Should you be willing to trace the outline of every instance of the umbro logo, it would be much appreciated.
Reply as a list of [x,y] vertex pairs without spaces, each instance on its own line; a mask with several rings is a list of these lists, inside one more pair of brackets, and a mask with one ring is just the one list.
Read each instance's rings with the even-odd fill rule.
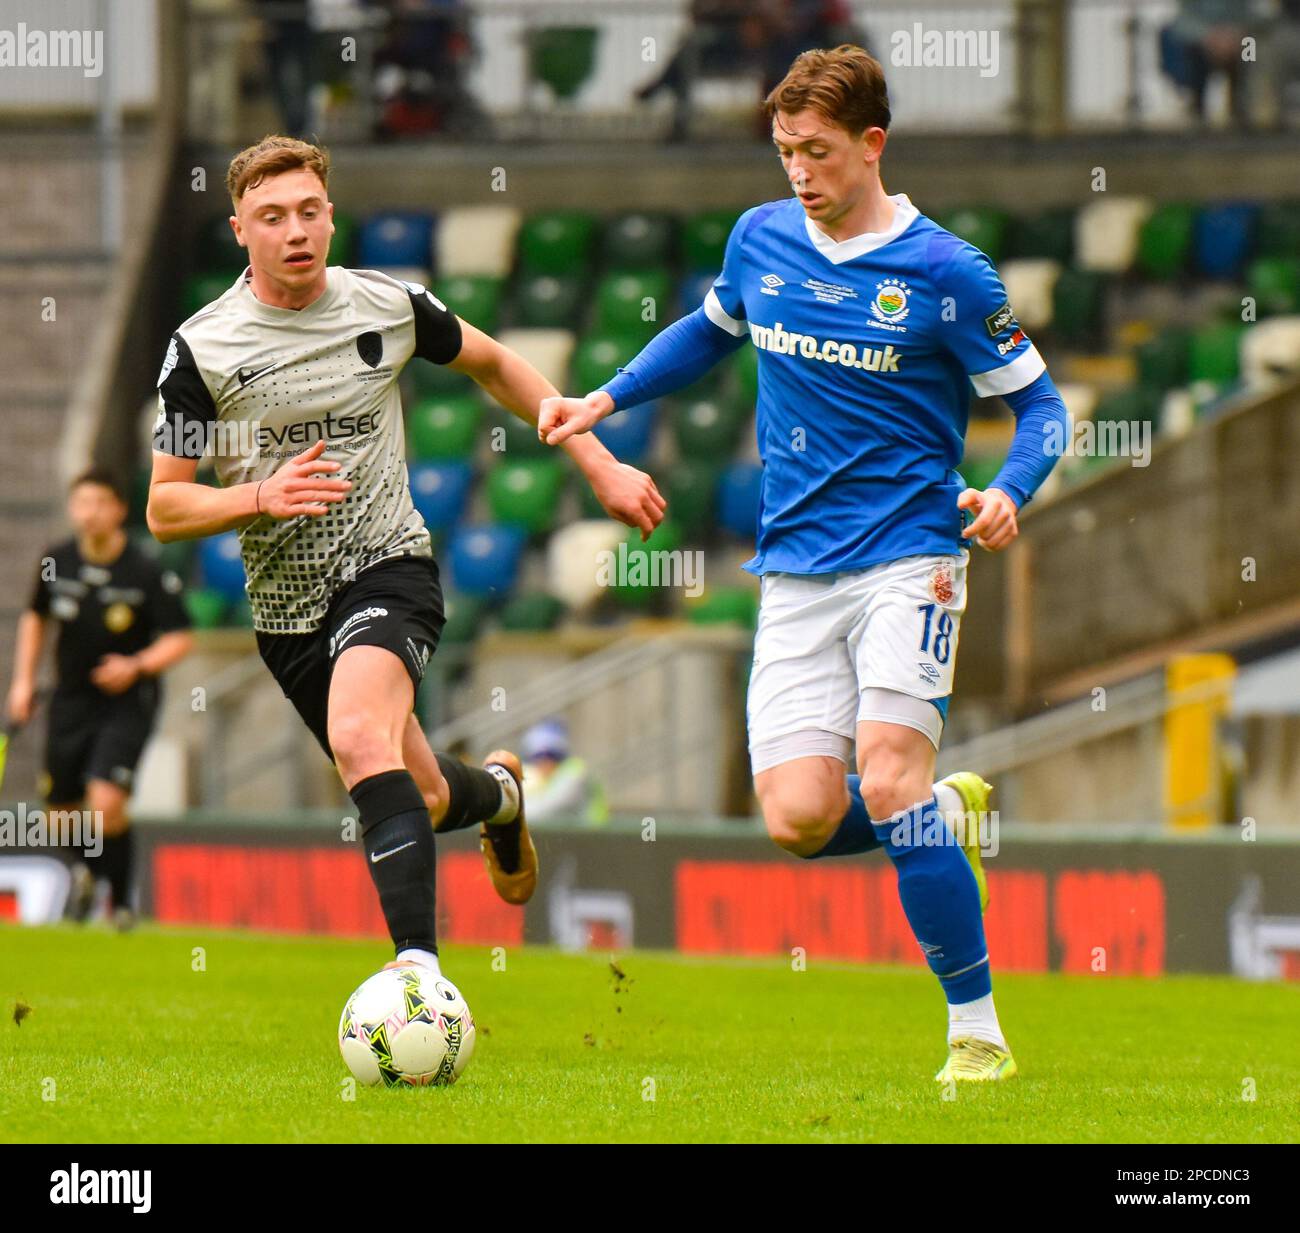
[[762,293],[772,295],[779,295],[778,288],[785,285],[785,281],[775,274],[769,273],[761,276],[760,281],[764,284],[761,289]]
[[278,364],[272,363],[259,369],[243,368],[238,369],[238,377],[241,387],[245,387],[249,384],[277,368]]

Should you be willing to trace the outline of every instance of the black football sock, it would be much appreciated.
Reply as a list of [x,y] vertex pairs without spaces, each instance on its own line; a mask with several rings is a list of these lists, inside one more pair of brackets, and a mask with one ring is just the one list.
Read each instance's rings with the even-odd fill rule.
[[109,880],[112,906],[114,910],[131,906],[129,898],[133,843],[132,832],[129,828],[118,835],[103,837],[103,852],[99,870]]
[[396,951],[414,948],[436,953],[435,842],[429,815],[423,796],[410,773],[404,769],[383,772],[358,782],[350,794],[358,810],[366,859]]
[[[447,813],[438,827],[439,832],[453,830],[488,821],[501,812],[505,799],[501,780],[489,771],[468,765],[449,755],[436,754],[439,766],[448,784],[450,797]],[[486,829],[497,860],[506,873],[514,873],[519,866],[520,827],[517,815],[510,823],[493,823]]]

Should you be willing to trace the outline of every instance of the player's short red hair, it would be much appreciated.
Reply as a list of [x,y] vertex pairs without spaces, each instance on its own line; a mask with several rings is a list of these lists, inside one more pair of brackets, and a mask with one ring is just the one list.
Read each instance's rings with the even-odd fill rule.
[[815,110],[828,121],[855,136],[874,126],[888,130],[891,113],[882,65],[863,48],[850,44],[843,44],[832,50],[811,50],[801,53],[794,61],[784,79],[769,93],[764,102],[764,113],[770,123],[778,111],[790,115],[807,108]]
[[232,160],[227,171],[226,184],[233,202],[237,204],[244,194],[267,178],[301,168],[314,171],[327,191],[330,166],[329,152],[325,149],[294,138],[269,134],[256,144],[241,151]]

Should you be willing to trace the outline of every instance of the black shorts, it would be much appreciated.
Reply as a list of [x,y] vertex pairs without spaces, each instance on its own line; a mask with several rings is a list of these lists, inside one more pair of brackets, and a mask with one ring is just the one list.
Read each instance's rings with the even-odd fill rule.
[[417,694],[429,659],[436,649],[446,620],[438,568],[432,558],[402,557],[380,562],[364,571],[335,595],[320,629],[307,635],[256,633],[259,652],[281,688],[332,761],[333,757],[328,738],[328,704],[334,662],[343,650],[359,645],[382,646],[402,660]]
[[159,707],[161,692],[158,682],[147,678],[123,695],[105,695],[96,690],[66,691],[57,689],[51,697],[47,732],[45,799],[50,804],[72,804],[83,800],[89,779],[105,780],[131,792],[139,759],[152,732]]

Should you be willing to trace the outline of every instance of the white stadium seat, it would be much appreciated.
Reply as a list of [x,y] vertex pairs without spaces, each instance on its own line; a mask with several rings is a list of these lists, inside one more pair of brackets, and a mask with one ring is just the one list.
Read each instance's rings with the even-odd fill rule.
[[600,577],[601,553],[614,553],[627,533],[625,528],[611,520],[581,520],[561,528],[552,535],[547,546],[547,590],[564,602],[571,611],[580,611],[598,600],[605,590]]
[[520,212],[514,208],[502,206],[477,206],[451,209],[442,214],[436,232],[436,267],[441,277],[460,275],[480,275],[503,278],[510,273],[513,263],[516,238],[521,222]]
[[576,344],[576,337],[571,331],[559,329],[512,329],[500,332],[499,340],[503,345],[518,353],[563,393],[567,385],[570,359]]
[[1062,269],[1061,263],[1049,258],[1009,260],[1001,264],[1000,270],[1009,301],[1018,321],[1031,333],[1050,324],[1053,314],[1052,291]]
[[1140,228],[1153,209],[1153,202],[1143,198],[1122,197],[1110,198],[1105,194],[1099,194],[1100,199],[1081,208],[1076,218],[1075,231],[1075,263],[1081,269],[1120,273],[1130,269],[1136,259]]

